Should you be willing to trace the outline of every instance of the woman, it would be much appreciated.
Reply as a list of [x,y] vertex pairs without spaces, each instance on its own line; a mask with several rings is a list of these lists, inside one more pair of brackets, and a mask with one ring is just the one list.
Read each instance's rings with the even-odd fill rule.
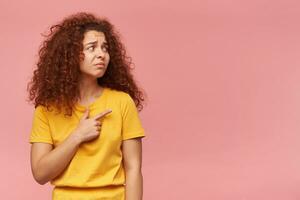
[[29,100],[34,102],[35,108],[30,138],[31,148],[31,167],[34,178],[40,185],[49,182],[55,186],[51,197],[56,200],[63,199],[87,199],[142,200],[143,183],[141,170],[142,156],[142,144],[141,139],[145,134],[138,115],[138,107],[141,111],[144,98],[143,93],[134,80],[130,72],[131,63],[118,34],[111,23],[106,18],[98,18],[89,13],[77,13],[66,18],[58,24],[51,27],[50,32],[39,51],[39,59],[31,81],[28,85]]

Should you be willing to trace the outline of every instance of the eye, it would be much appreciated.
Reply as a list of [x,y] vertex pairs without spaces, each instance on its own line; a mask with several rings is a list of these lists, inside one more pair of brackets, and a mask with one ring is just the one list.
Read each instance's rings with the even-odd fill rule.
[[88,50],[94,50],[95,47],[93,46],[91,46],[86,49]]
[[108,50],[108,45],[107,47],[106,45],[101,48],[104,49],[105,52],[109,51]]

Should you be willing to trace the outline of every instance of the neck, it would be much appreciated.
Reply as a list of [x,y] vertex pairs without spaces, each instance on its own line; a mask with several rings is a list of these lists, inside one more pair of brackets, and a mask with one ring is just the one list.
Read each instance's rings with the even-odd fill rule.
[[102,87],[97,83],[97,79],[82,78],[80,82],[79,88],[80,92],[80,98],[81,100],[91,98],[89,97],[94,97],[98,95],[101,90],[102,92]]

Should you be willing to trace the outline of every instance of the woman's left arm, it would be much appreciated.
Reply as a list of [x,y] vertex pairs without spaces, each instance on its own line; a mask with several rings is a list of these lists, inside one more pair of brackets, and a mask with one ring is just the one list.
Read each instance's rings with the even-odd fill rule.
[[142,142],[141,138],[134,138],[132,139],[124,140],[122,144],[123,159],[124,169],[125,167],[126,184],[125,188],[126,200],[142,200],[143,192],[143,180],[141,167],[142,163]]

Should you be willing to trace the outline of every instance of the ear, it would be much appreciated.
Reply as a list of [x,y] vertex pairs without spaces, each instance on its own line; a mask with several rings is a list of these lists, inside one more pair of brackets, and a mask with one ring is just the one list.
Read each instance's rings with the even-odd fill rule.
[[82,61],[84,60],[85,56],[83,52],[81,51],[79,55],[79,60]]

